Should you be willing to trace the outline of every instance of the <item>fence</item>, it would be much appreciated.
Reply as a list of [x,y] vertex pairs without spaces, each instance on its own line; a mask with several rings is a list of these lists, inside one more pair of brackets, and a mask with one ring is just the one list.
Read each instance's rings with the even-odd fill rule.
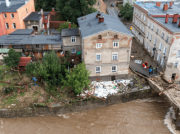
[[119,103],[123,103],[131,101],[138,99],[140,99],[152,97],[151,89],[147,89],[149,90],[144,90],[140,91],[132,92],[110,96],[104,101],[104,100],[92,98],[92,99],[85,101],[81,101],[72,103],[64,106],[51,108],[47,107],[34,108],[18,109],[1,109],[0,112],[0,118],[5,118],[24,117],[33,117],[43,115],[49,115],[56,116],[60,114],[63,114],[73,112],[77,112],[91,109],[103,107]]

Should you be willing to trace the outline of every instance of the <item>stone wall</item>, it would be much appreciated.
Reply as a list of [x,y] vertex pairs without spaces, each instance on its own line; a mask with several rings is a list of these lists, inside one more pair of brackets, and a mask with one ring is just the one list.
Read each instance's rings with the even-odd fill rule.
[[64,106],[52,108],[45,107],[39,108],[32,109],[34,108],[18,109],[1,109],[0,112],[0,118],[5,118],[24,117],[33,117],[43,115],[47,115],[56,116],[60,114],[83,111],[107,106],[119,103],[123,103],[139,99],[149,98],[152,97],[151,89],[147,89],[149,90],[136,91],[123,94],[119,94],[110,96],[105,100],[97,99],[93,98],[89,100],[85,101],[81,101],[70,104]]

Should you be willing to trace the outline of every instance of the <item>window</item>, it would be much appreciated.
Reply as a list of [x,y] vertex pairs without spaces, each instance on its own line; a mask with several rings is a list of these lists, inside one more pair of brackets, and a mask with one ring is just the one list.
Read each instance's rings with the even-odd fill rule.
[[157,27],[156,35],[157,33],[158,35],[159,30]]
[[27,7],[26,9],[26,13],[28,13]]
[[117,60],[118,54],[116,53],[117,54],[113,54],[112,58],[113,60]]
[[150,35],[150,42],[152,39],[152,35]]
[[161,58],[161,65],[163,68],[164,62],[164,58]]
[[34,21],[34,24],[36,24],[36,21]]
[[143,19],[143,13],[141,13],[141,19]]
[[159,61],[160,55],[158,53],[157,57],[157,61]]
[[71,38],[71,42],[74,43],[76,42],[76,36],[72,36]]
[[39,45],[36,45],[36,48],[39,48]]
[[138,14],[138,9],[137,11],[137,16]]
[[76,53],[76,49],[71,49],[71,53]]
[[147,32],[147,39],[149,36],[149,32]]
[[114,65],[112,67],[112,72],[116,72],[117,71],[117,67],[118,66]]
[[7,18],[7,16],[8,15],[4,14],[4,18]]
[[6,29],[9,29],[9,27],[8,23],[5,23],[6,27]]
[[96,73],[100,73],[101,72],[101,68],[102,67],[98,66],[96,68]]
[[140,25],[140,30],[141,28],[141,23]]
[[114,38],[117,38],[117,35],[114,35]]
[[144,31],[144,25],[143,27],[143,33]]
[[119,42],[113,42],[113,47],[119,47]]
[[14,14],[11,14],[11,18],[14,18]]
[[28,24],[30,24],[30,21],[28,21]]
[[99,2],[97,2],[97,5],[99,5]]
[[157,40],[157,38],[155,38],[154,43],[155,47],[156,46]]
[[139,26],[139,20],[138,22],[138,28]]
[[179,63],[180,62],[176,62],[174,66],[174,68],[177,68]]
[[149,44],[148,49],[149,53],[151,48]]
[[160,43],[159,48],[160,52],[162,48],[162,43]]
[[3,48],[3,45],[0,45],[0,48]]
[[16,29],[16,25],[17,24],[13,23],[13,29]]
[[166,42],[168,42],[169,38],[167,35]]
[[146,21],[146,16],[144,16],[144,21]]
[[102,39],[102,36],[100,35],[98,35],[98,39]]
[[177,54],[177,58],[179,58],[180,56],[180,50],[178,50]]
[[147,50],[148,43],[146,41],[145,47]]
[[166,55],[167,48],[164,46],[163,54]]
[[139,13],[139,18],[140,16],[140,11]]
[[102,47],[102,43],[96,43],[96,48],[101,48]]
[[101,59],[101,54],[96,54],[96,61],[100,61]]
[[45,19],[47,19],[47,16],[45,16]]
[[151,29],[153,30],[154,26],[152,23]]
[[164,39],[164,33],[162,33],[162,39]]

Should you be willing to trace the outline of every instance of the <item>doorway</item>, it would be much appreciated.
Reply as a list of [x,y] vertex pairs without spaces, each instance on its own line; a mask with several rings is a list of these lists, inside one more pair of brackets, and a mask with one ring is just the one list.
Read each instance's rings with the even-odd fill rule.
[[171,76],[172,80],[175,80],[176,76],[176,73],[172,74],[172,78]]
[[35,31],[38,31],[38,27],[36,26],[32,26]]
[[111,76],[111,81],[117,80],[115,79],[116,77],[115,76]]

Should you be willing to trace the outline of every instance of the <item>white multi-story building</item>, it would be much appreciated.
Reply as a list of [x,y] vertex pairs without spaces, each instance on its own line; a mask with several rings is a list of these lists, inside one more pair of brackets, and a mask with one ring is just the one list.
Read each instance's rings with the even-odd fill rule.
[[172,2],[168,1],[170,2],[137,2],[134,4],[133,23],[133,29],[132,31],[136,38],[137,38],[154,60],[164,72],[165,75],[168,80],[172,80],[173,79],[176,81],[180,82],[180,18],[179,20],[180,14],[180,2]]

